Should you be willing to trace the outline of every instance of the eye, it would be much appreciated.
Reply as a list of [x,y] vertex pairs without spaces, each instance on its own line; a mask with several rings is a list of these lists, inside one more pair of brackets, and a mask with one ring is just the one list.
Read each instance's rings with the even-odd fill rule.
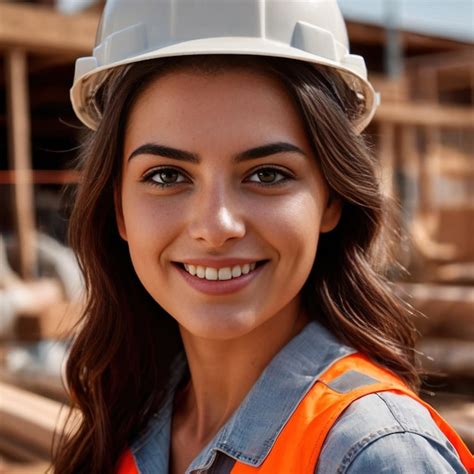
[[149,183],[150,185],[157,186],[163,188],[176,185],[187,181],[185,180],[178,181],[179,176],[185,177],[184,176],[181,171],[174,168],[166,167],[161,168],[155,168],[144,175],[141,181]]
[[[290,174],[279,169],[280,168],[268,167],[264,167],[266,168],[261,168],[255,171],[251,176],[257,176],[259,180],[248,180],[251,182],[261,186],[266,186],[266,187],[279,185],[284,183],[292,179]],[[276,180],[277,175],[282,176],[282,179]]]

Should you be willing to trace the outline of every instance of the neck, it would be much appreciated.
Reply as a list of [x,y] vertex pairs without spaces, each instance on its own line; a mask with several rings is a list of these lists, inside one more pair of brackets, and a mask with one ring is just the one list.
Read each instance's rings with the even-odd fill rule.
[[294,304],[289,306],[244,336],[231,340],[211,340],[196,337],[181,327],[181,333],[190,371],[190,379],[187,385],[175,398],[174,428],[186,433],[198,444],[206,445],[236,410],[271,360],[309,321],[307,314]]

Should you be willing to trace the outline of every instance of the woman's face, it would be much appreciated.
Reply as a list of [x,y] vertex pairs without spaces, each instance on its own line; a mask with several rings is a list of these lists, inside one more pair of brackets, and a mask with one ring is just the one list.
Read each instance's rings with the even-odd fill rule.
[[[328,189],[304,131],[303,123],[285,88],[271,75],[237,68],[211,75],[185,71],[170,73],[156,80],[139,96],[128,117],[123,152],[123,180],[115,195],[117,221],[121,237],[127,241],[135,271],[149,293],[185,330],[199,337],[224,340],[243,336],[278,314],[299,308],[300,292],[313,266],[320,232],[332,230],[340,218],[340,202],[328,199]],[[183,264],[194,264],[189,270],[198,274],[193,276],[185,270]]]

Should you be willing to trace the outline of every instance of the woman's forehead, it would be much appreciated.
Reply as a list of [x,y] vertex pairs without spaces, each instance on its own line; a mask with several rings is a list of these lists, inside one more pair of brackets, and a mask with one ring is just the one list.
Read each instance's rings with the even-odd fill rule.
[[263,141],[287,141],[291,140],[301,142],[306,140],[303,121],[289,93],[278,79],[269,74],[245,69],[234,69],[211,74],[183,71],[170,73],[154,80],[138,98],[131,110],[127,124],[125,139],[125,149],[136,146],[144,141],[157,140],[185,143],[189,146],[196,146],[214,143],[236,143],[240,141],[255,142],[255,146],[261,145]]

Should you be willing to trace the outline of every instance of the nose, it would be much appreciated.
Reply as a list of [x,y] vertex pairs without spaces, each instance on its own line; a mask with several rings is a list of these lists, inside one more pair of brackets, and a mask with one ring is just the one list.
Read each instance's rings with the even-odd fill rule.
[[229,240],[244,237],[246,230],[242,206],[239,203],[237,197],[233,195],[223,182],[213,186],[205,187],[208,189],[202,189],[191,210],[191,221],[189,225],[189,233],[192,238],[206,244],[210,248],[220,248]]

